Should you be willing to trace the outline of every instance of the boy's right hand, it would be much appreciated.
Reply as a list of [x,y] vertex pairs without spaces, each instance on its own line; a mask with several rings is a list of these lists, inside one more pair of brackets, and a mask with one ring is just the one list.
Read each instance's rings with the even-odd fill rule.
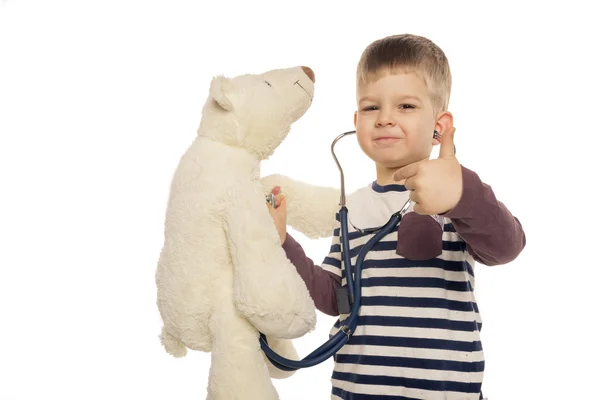
[[280,187],[276,186],[271,191],[274,196],[275,194],[275,208],[272,207],[270,203],[266,203],[270,213],[274,221],[277,230],[279,234],[282,246],[285,241],[287,234],[287,221],[286,206],[285,197],[280,192]]

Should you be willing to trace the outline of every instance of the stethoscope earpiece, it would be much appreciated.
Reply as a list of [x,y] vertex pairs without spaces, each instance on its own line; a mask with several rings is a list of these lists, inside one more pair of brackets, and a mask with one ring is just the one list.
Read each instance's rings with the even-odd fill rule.
[[[433,137],[435,139],[437,139],[441,141],[442,135],[436,130],[434,130]],[[456,146],[454,146],[454,152],[456,155]]]

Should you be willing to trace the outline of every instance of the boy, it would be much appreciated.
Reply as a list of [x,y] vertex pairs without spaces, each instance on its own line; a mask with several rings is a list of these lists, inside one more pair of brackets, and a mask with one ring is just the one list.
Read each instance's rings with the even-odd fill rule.
[[[353,264],[360,248],[373,234],[367,228],[382,226],[410,197],[414,202],[414,209],[405,215],[398,228],[386,236],[365,258],[362,275],[363,294],[358,326],[348,343],[335,355],[331,398],[363,400],[380,399],[481,399],[484,360],[480,338],[481,320],[473,292],[474,284],[473,266],[475,261],[491,266],[507,263],[515,259],[525,246],[525,236],[520,223],[495,196],[490,186],[484,184],[474,172],[460,165],[454,155],[452,114],[447,111],[451,86],[451,74],[444,52],[426,38],[408,34],[388,37],[374,42],[364,51],[357,68],[357,110],[354,116],[357,138],[361,148],[376,165],[376,181],[348,197],[350,250]],[[318,310],[333,317],[339,315],[335,289],[346,284],[340,249],[339,228],[335,229],[330,252],[320,266],[315,266],[300,246],[286,231],[285,201],[274,187],[277,208],[269,207],[288,257],[306,283]],[[440,154],[437,159],[429,159],[432,146],[440,144]],[[339,320],[331,332],[339,330]]]

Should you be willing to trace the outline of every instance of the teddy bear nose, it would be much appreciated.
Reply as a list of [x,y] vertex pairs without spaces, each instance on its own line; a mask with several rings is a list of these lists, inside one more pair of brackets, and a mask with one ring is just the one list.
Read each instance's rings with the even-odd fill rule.
[[312,69],[306,66],[301,66],[302,69],[313,83],[315,83],[315,75]]

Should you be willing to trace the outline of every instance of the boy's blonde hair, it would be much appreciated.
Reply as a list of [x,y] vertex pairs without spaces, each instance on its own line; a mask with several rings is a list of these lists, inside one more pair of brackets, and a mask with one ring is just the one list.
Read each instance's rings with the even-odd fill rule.
[[369,83],[376,79],[379,73],[383,71],[410,73],[415,73],[423,79],[428,88],[433,107],[435,112],[447,111],[451,89],[452,80],[450,68],[446,55],[437,45],[427,38],[410,34],[400,34],[386,37],[373,42],[363,52],[357,67],[357,85]]

